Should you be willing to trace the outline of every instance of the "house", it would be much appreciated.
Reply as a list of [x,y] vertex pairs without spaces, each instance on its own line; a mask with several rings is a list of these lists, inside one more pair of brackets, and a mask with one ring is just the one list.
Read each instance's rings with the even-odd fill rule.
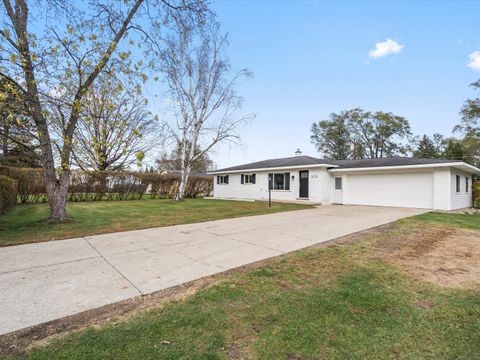
[[216,176],[214,184],[214,198],[239,199],[268,200],[270,183],[272,201],[297,201],[302,200],[324,204],[350,204],[420,208],[440,210],[453,210],[472,206],[472,176],[480,176],[480,169],[461,161],[454,160],[399,157],[372,159],[331,161],[303,155],[298,149],[294,157],[272,159],[216,170],[210,173]]

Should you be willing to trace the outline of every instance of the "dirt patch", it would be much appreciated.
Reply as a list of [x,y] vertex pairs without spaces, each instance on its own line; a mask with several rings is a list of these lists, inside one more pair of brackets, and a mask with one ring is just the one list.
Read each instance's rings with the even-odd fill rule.
[[429,309],[433,307],[434,305],[431,301],[424,299],[420,299],[422,300],[417,301],[414,305],[419,308],[425,309]]
[[407,232],[403,232],[397,236],[385,239],[376,245],[380,258],[401,268],[412,274],[419,279],[429,281],[444,287],[480,289],[480,231],[467,230],[456,228],[450,228],[425,224],[419,225]]

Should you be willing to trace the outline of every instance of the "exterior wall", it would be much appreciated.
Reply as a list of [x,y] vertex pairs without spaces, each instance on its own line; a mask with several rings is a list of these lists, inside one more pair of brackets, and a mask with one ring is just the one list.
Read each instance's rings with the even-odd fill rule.
[[[309,201],[325,204],[335,203],[386,206],[412,207],[442,210],[450,210],[472,207],[472,175],[457,169],[446,167],[439,167],[428,170],[401,170],[386,172],[382,171],[348,172],[339,172],[331,173],[325,168],[304,169],[309,171]],[[215,175],[214,186],[214,198],[223,198],[261,200],[268,201],[268,174],[276,171],[261,171],[256,173],[256,184],[241,184],[241,173],[229,173],[229,185],[217,184]],[[276,172],[290,172],[290,190],[272,190],[272,201],[296,201],[299,197],[299,171],[303,170],[296,169],[294,170],[282,170]],[[342,190],[340,194],[334,190],[334,176],[342,177]],[[460,176],[460,192],[456,193],[456,175]],[[465,191],[465,177],[469,177],[469,192]],[[252,172],[245,172],[242,174],[252,174]]]
[[[452,168],[450,172],[450,206],[449,210],[453,210],[458,209],[472,207],[472,178],[471,174]],[[456,175],[460,175],[460,192],[456,192]],[[467,193],[466,189],[466,177],[470,178],[469,179],[469,188]]]
[[434,202],[433,205],[433,209],[438,210],[443,210],[447,211],[451,209],[451,179],[450,168],[437,168],[434,170],[433,185],[433,198]]
[[[214,198],[221,198],[263,200],[268,200],[268,174],[276,171],[257,172],[246,172],[242,174],[256,174],[256,184],[241,184],[241,173],[224,173],[229,175],[229,184],[217,184],[216,175],[214,181]],[[330,193],[329,189],[330,183],[330,175],[325,168],[317,168],[311,169],[305,168],[309,173],[309,200],[315,202],[330,203]],[[275,172],[290,172],[290,190],[271,190],[272,201],[296,201],[299,197],[299,172],[304,169],[284,170]]]

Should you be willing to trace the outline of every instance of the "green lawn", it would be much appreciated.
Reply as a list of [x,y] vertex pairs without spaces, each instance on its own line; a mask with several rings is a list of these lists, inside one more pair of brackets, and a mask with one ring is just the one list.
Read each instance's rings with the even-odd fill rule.
[[457,227],[461,227],[474,230],[480,230],[480,213],[472,214],[443,213],[437,212],[430,212],[415,217],[414,219],[435,224],[451,226]]
[[[440,214],[430,214],[398,222],[392,229],[380,234],[366,235],[360,240],[348,245],[308,249],[267,261],[258,269],[226,275],[217,275],[217,284],[184,300],[170,303],[157,309],[142,312],[116,324],[110,323],[84,330],[53,341],[46,346],[34,348],[27,356],[31,359],[223,359],[227,358],[284,359],[480,359],[480,292],[473,290],[453,290],[417,280],[401,270],[381,260],[375,251],[382,242],[425,227],[424,222],[441,222],[443,226],[451,223],[468,228],[476,228],[479,216]],[[418,306],[419,302],[432,304],[427,307]]]
[[20,205],[4,215],[0,216],[0,246],[67,238],[112,232],[146,228],[190,223],[253,215],[267,214],[284,211],[311,208],[307,205],[273,203],[271,209],[266,202],[248,202],[202,199],[190,199],[179,202],[168,200],[147,200],[107,201],[72,203],[68,204],[68,214],[70,219],[67,223],[55,224],[50,224],[46,222],[49,212],[48,204]]

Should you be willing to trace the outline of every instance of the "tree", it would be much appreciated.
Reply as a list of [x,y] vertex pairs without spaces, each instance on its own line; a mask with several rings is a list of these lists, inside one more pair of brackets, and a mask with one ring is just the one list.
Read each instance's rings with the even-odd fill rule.
[[465,155],[465,153],[462,140],[459,140],[451,137],[449,138],[445,138],[442,145],[443,147],[442,151],[442,155],[441,157],[448,159],[458,160],[462,160],[463,162]]
[[[461,123],[454,128],[454,132],[462,134],[463,138],[462,141],[465,161],[473,164],[480,165],[480,96],[475,98],[466,100],[462,107],[460,112],[461,116]],[[480,88],[480,79],[470,85],[479,92]]]
[[351,140],[349,130],[346,122],[348,119],[345,112],[341,112],[340,114],[331,113],[328,120],[323,120],[313,124],[311,128],[311,141],[315,146],[318,152],[320,152],[325,159],[336,160],[348,159],[352,156],[351,145],[352,141]]
[[[66,198],[70,177],[71,156],[74,137],[85,100],[86,95],[92,87],[101,73],[108,73],[113,64],[126,72],[131,71],[130,48],[121,48],[124,38],[130,33],[139,34],[141,43],[151,38],[140,24],[132,21],[147,0],[127,0],[120,2],[104,1],[82,2],[79,9],[68,1],[36,1],[34,7],[30,8],[27,0],[3,0],[5,21],[0,31],[0,51],[2,58],[0,65],[0,78],[9,82],[24,99],[28,111],[32,117],[39,143],[39,148],[49,202],[51,221],[62,221],[66,219]],[[179,21],[183,12],[203,12],[205,8],[202,0],[159,0],[144,8],[144,14],[157,27],[166,23],[173,16]],[[62,126],[61,136],[53,142],[51,124],[59,121]],[[59,158],[58,170],[55,163],[55,152]],[[154,7],[161,14],[154,19]]]
[[[181,143],[177,143],[175,148],[170,154],[164,153],[156,162],[158,169],[162,171],[178,171],[182,169],[182,147]],[[191,172],[205,173],[213,169],[213,161],[209,158],[208,153],[202,151],[198,144],[194,152],[194,156],[200,155],[192,163],[191,168]],[[191,145],[187,145],[187,149],[188,147]]]
[[366,112],[359,108],[355,108],[347,111],[343,111],[339,114],[334,113],[330,115],[330,119],[321,122],[312,126],[312,142],[316,145],[318,150],[328,158],[334,159],[361,158],[377,158],[407,153],[408,148],[403,142],[411,136],[409,121],[404,118],[391,113],[379,112]]
[[427,158],[435,158],[439,157],[439,152],[437,147],[432,139],[426,135],[423,135],[420,141],[416,144],[416,148],[413,153],[414,157]]
[[140,94],[125,90],[114,80],[101,79],[99,83],[92,87],[86,97],[87,102],[79,118],[78,129],[74,135],[73,158],[74,162],[83,169],[91,169],[99,171],[124,169],[135,163],[140,163],[146,152],[154,147],[159,141],[161,137],[158,120],[146,109],[147,101]]
[[165,75],[176,121],[170,125],[170,133],[180,147],[181,182],[175,199],[179,200],[183,198],[186,185],[195,162],[207,153],[217,144],[226,141],[236,141],[240,138],[236,131],[238,127],[253,116],[243,116],[237,117],[236,114],[241,107],[242,100],[234,90],[235,85],[239,79],[252,76],[245,68],[230,76],[231,66],[225,54],[225,49],[228,43],[226,35],[220,35],[219,26],[215,19],[211,19],[201,29],[184,28],[167,39],[166,49],[162,54],[162,70]]
[[1,153],[0,160],[0,164],[7,166],[18,167],[40,167],[39,158],[37,152],[38,144],[33,133],[34,130],[32,120],[25,108],[23,98],[13,91],[9,83],[0,79],[0,133],[1,145],[0,149]]
[[357,108],[346,112],[349,129],[351,133],[352,142],[360,145],[363,149],[363,158],[379,158],[397,155],[406,153],[407,149],[403,142],[411,135],[409,122],[403,117],[395,115],[389,112],[387,113],[379,111],[375,112],[365,112],[361,109]]

